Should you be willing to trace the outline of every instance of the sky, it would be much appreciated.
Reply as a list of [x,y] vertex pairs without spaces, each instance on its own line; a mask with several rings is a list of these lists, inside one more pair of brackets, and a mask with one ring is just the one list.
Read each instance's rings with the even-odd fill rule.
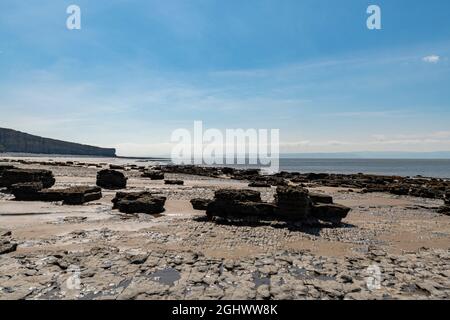
[[[47,137],[107,147],[116,147],[120,156],[156,156],[171,153],[170,134],[178,128],[192,129],[194,120],[203,121],[204,128],[233,129],[280,129],[280,151],[284,152],[439,151],[450,151],[450,1],[446,0],[347,0],[338,2],[334,0],[125,0],[40,0],[1,0],[0,5],[0,126]],[[366,25],[368,5],[381,7],[382,30],[369,30]],[[81,8],[81,30],[68,30],[66,8],[73,3]]]

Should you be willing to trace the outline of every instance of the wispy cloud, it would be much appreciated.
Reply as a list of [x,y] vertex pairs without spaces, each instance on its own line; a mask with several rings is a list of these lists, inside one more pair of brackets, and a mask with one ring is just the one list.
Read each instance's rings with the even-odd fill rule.
[[431,63],[434,64],[438,63],[441,59],[441,57],[437,55],[430,55],[423,57],[422,60],[427,63]]
[[414,116],[414,115],[407,111],[403,110],[392,110],[390,111],[366,111],[346,112],[326,113],[322,115],[328,117],[334,117],[357,118],[380,118],[378,117],[385,118],[398,118],[409,117]]

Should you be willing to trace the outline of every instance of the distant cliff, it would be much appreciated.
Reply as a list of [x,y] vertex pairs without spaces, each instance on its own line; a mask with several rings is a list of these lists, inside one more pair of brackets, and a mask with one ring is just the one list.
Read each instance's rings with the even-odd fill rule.
[[79,155],[116,157],[116,150],[112,148],[103,148],[92,146],[63,141],[36,136],[10,129],[0,128],[0,152],[34,153],[43,154]]

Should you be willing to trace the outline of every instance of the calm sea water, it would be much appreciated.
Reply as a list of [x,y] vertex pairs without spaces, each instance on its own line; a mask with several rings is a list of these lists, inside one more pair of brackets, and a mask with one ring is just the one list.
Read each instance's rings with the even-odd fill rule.
[[[450,178],[450,159],[350,159],[324,159],[282,158],[280,161],[280,170],[283,171],[307,173],[339,173],[343,174],[360,173],[386,175],[413,176],[421,175],[427,177]],[[31,160],[39,160],[76,161],[97,163],[102,162],[120,164],[134,164],[147,166],[157,164],[164,164],[168,161],[153,159],[123,158],[102,158],[80,157],[53,155],[23,155],[20,157],[16,154],[12,155],[8,154],[1,154],[0,158],[25,158]],[[234,166],[240,168],[253,166]]]
[[450,159],[423,160],[417,159],[280,159],[280,170],[293,172],[314,173],[340,173],[344,174],[357,173],[362,173],[386,175],[413,176],[420,175],[428,177],[433,177],[450,178]]

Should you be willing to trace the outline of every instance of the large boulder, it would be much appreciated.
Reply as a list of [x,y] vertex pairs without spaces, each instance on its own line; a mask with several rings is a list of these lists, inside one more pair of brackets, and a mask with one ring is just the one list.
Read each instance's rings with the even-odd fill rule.
[[142,177],[149,178],[152,180],[164,180],[164,174],[162,171],[156,170],[147,170],[149,171],[145,171],[142,175]]
[[337,204],[318,204],[313,206],[312,212],[312,216],[317,219],[322,221],[329,222],[336,224],[340,224],[341,220],[345,218],[351,209],[345,206]]
[[39,191],[40,191],[44,188],[41,182],[27,182],[25,183],[21,183],[13,184],[10,188],[11,193],[13,194],[16,200],[21,201],[39,201]]
[[250,182],[248,186],[250,187],[257,188],[271,188],[271,184],[265,181],[252,181],[254,182]]
[[121,212],[131,214],[138,213],[153,214],[157,214],[161,213],[165,211],[164,207],[166,199],[166,197],[160,196],[155,196],[148,192],[138,192],[128,193],[120,192],[116,194],[116,197],[112,201],[114,205],[112,209],[117,209]]
[[127,179],[123,173],[118,171],[107,169],[103,170],[102,170],[97,173],[97,186],[101,187],[105,189],[109,189],[113,190],[118,189],[122,189],[126,188],[127,180]]
[[408,185],[400,184],[394,184],[388,187],[388,191],[392,194],[401,196],[408,195],[410,191],[410,187]]
[[342,205],[334,204],[331,196],[315,193],[311,193],[306,189],[299,186],[282,186],[277,188],[274,203],[267,203],[262,201],[260,193],[253,190],[240,190],[224,189],[215,191],[215,199],[207,205],[206,215],[210,218],[218,217],[230,220],[270,221],[274,221],[314,223],[321,222],[331,223],[335,225],[340,223],[342,219],[346,217],[350,209]]
[[49,194],[54,194],[59,196],[62,198],[63,204],[72,205],[81,205],[81,204],[101,199],[102,195],[101,188],[97,187],[81,186],[76,186],[71,188],[56,190],[44,190],[40,192],[44,195]]
[[190,202],[192,205],[194,210],[207,210],[208,205],[212,202],[212,200],[199,198],[193,198],[195,199],[191,199]]
[[0,187],[10,188],[13,184],[34,182],[38,182],[42,183],[43,188],[48,188],[52,187],[55,183],[55,179],[52,172],[48,170],[36,169],[17,169],[8,169],[4,170],[0,178]]
[[101,189],[98,187],[78,186],[62,189],[43,189],[41,183],[23,183],[19,184],[15,184],[10,188],[17,201],[43,201],[48,202],[63,201],[63,204],[72,205],[80,205],[84,203],[97,200],[102,197]]
[[275,202],[277,207],[276,214],[284,219],[289,220],[301,220],[306,218],[310,214],[313,204],[312,200],[309,196],[308,190],[298,186],[289,186],[285,187],[277,187],[275,198]]
[[215,200],[236,201],[262,202],[261,201],[261,196],[260,192],[257,191],[244,189],[245,190],[229,189],[220,189],[215,192]]
[[274,208],[273,204],[262,203],[260,192],[252,190],[221,189],[216,191],[214,200],[208,204],[206,213],[208,217],[220,217],[234,219],[244,219],[250,217],[257,217],[261,218],[269,216],[273,214]]
[[232,219],[243,219],[256,217],[259,219],[263,219],[272,218],[276,207],[272,204],[262,202],[240,201],[235,201],[215,200],[210,203],[207,207],[207,211],[206,213],[208,217],[220,217]]
[[313,202],[313,203],[318,204],[331,204],[333,203],[333,199],[332,196],[322,194],[313,192],[309,192],[309,196]]
[[140,192],[117,192],[115,197],[112,200],[113,205],[113,209],[118,209],[118,202],[124,200],[130,201],[135,200],[142,197],[148,196],[152,196],[153,194],[147,191],[144,191]]

